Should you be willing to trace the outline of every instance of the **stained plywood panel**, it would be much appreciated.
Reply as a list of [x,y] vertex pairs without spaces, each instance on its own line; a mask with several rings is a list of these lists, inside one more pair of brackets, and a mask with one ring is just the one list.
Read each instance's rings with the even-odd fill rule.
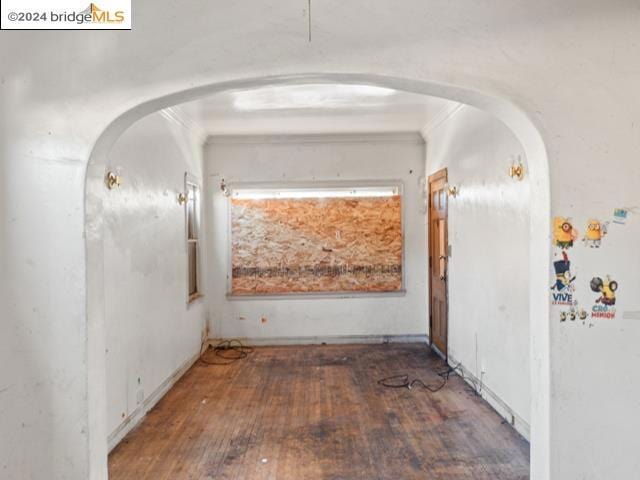
[[232,278],[231,293],[236,295],[335,292],[377,292],[396,291],[402,289],[402,243],[401,196],[386,197],[295,199],[231,199]]

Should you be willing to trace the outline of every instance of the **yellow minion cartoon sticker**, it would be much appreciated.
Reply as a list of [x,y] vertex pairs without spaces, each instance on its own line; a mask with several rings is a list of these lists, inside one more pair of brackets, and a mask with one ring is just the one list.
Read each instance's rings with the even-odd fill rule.
[[615,293],[618,288],[618,284],[615,280],[611,280],[608,276],[605,281],[599,277],[594,277],[591,281],[591,290],[602,295],[595,302],[610,306],[615,305],[616,301],[616,297]]
[[563,310],[559,312],[560,322],[564,322],[567,320],[575,321],[578,320],[585,322],[588,316],[587,310],[581,309],[577,310],[575,306],[573,306],[568,310]]
[[602,239],[608,232],[608,228],[609,222],[605,222],[603,223],[596,219],[590,219],[588,222],[586,231],[582,239],[585,245],[594,248],[599,248],[601,245]]
[[553,264],[556,275],[555,283],[551,286],[552,294],[552,304],[557,305],[573,305],[574,282],[577,278],[570,272],[571,264],[566,251],[562,251],[563,259],[555,261]]
[[600,296],[596,299],[595,304],[592,309],[592,318],[602,318],[611,319],[615,318],[616,311],[614,307],[616,303],[616,292],[618,289],[618,282],[607,276],[605,280],[600,277],[593,277],[590,283],[590,287],[592,291],[598,293]]
[[570,219],[563,217],[555,217],[553,225],[553,241],[554,245],[565,250],[572,247],[575,241],[578,237],[578,231],[574,228]]

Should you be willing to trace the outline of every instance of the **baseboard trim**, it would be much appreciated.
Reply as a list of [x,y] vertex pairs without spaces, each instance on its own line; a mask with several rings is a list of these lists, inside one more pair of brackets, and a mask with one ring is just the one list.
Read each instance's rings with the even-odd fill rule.
[[[298,345],[342,344],[373,344],[396,343],[428,343],[428,337],[424,334],[408,334],[404,335],[360,335],[338,336],[312,336],[290,337],[246,337],[237,339],[249,346],[275,346]],[[210,339],[209,343],[214,346],[221,341],[228,339],[224,338],[219,338],[217,339]]]
[[110,453],[123,439],[123,438],[141,422],[149,411],[154,407],[175,384],[198,360],[200,356],[200,351],[186,361],[176,370],[124,419],[120,425],[108,436],[108,449]]
[[[523,437],[530,442],[530,425],[520,416],[495,393],[483,383],[480,396],[504,419]],[[457,366],[464,373],[464,379],[470,386],[474,387],[473,382],[477,385],[481,383],[479,379],[453,357],[449,353],[448,358],[448,362],[450,366]]]

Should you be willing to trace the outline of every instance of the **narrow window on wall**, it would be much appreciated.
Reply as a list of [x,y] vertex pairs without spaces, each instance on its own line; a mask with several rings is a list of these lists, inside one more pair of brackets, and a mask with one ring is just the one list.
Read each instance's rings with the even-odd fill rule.
[[186,216],[187,244],[188,272],[188,299],[190,303],[201,295],[199,276],[200,271],[199,266],[199,256],[200,252],[199,247],[199,186],[186,174],[185,181],[187,199],[185,208]]

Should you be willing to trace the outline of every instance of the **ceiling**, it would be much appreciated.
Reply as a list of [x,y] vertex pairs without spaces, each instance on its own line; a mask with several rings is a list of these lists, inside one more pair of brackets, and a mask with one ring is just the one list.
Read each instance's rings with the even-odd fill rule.
[[199,100],[172,107],[176,113],[196,123],[209,135],[276,134],[299,133],[342,133],[420,131],[423,127],[457,106],[456,102],[434,97],[366,85],[328,84],[298,84],[300,85],[270,86],[253,89],[222,92]]

